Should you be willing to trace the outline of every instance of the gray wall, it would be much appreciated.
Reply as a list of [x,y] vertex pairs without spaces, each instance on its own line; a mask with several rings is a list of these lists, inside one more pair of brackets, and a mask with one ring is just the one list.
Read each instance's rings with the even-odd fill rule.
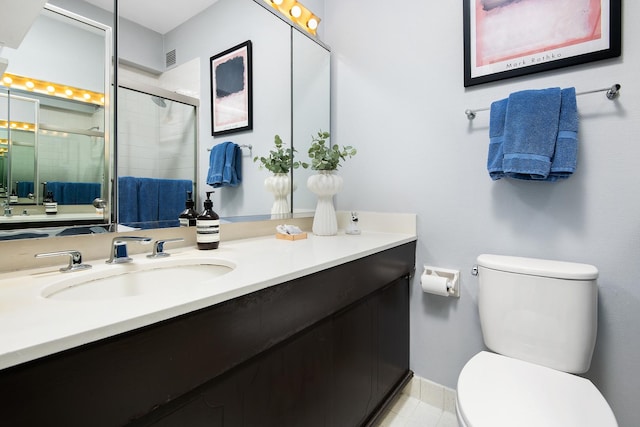
[[[636,76],[640,65],[640,29],[630,18],[640,16],[640,2],[624,2],[623,57],[465,89],[463,85],[463,53],[462,2],[429,2],[410,0],[402,4],[403,14],[383,2],[351,1],[326,1],[323,22],[326,42],[332,47],[333,142],[358,147],[358,155],[340,168],[346,184],[337,198],[337,208],[347,210],[418,213],[417,271],[421,272],[423,263],[462,270],[461,299],[455,300],[421,293],[418,276],[414,279],[411,296],[411,368],[419,375],[453,388],[463,364],[483,347],[477,311],[477,281],[469,272],[479,253],[498,253],[592,263],[600,269],[599,334],[591,370],[587,374],[609,401],[622,427],[638,425],[637,394],[639,388],[640,324],[640,175],[637,171],[640,154],[640,82]],[[564,183],[537,183],[503,180],[492,183],[485,169],[488,141],[489,112],[479,113],[475,121],[469,123],[463,111],[487,106],[517,90],[575,86],[579,92],[604,87],[617,83],[623,85],[620,100],[611,103],[602,93],[578,97],[578,106],[581,118],[578,172]]]

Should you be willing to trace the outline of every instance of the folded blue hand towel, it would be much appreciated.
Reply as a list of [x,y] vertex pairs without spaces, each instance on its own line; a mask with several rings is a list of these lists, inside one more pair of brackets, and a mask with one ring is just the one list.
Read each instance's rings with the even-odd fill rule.
[[502,100],[496,101],[491,104],[489,132],[490,141],[488,154],[487,167],[489,174],[492,180],[497,180],[504,177],[503,164],[503,152],[504,134],[506,111],[508,102],[507,98]]
[[223,176],[225,164],[227,147],[231,142],[223,142],[212,147],[210,155],[209,169],[207,177],[206,183],[215,188],[223,187]]
[[558,131],[561,101],[561,91],[559,87],[541,90],[527,90],[514,93],[509,96],[505,119],[504,141],[503,146],[504,151],[503,170],[506,175],[514,178],[540,180],[546,179],[550,172]]
[[225,159],[225,165],[223,171],[223,179],[222,186],[237,186],[241,181],[241,168],[242,156],[241,149],[236,143],[229,142],[226,148]]
[[547,180],[551,181],[555,181],[559,179],[565,179],[575,172],[577,164],[577,155],[578,143],[577,136],[579,123],[576,98],[575,87],[563,89],[561,92],[561,105],[558,132],[555,147],[555,151],[551,166],[551,170]]

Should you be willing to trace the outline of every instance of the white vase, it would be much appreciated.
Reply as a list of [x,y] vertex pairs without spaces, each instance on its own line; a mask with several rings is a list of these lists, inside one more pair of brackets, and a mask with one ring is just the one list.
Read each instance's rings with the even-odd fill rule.
[[274,195],[274,202],[271,211],[271,218],[274,219],[286,218],[290,212],[288,197],[291,191],[290,182],[290,178],[288,173],[275,173],[275,174],[266,178],[264,182],[265,188]]
[[309,177],[307,181],[307,185],[310,190],[317,195],[318,199],[313,222],[312,230],[315,235],[328,236],[335,235],[338,229],[336,214],[333,203],[333,196],[341,190],[343,185],[343,181],[342,177],[334,173],[334,171],[318,171],[318,173]]

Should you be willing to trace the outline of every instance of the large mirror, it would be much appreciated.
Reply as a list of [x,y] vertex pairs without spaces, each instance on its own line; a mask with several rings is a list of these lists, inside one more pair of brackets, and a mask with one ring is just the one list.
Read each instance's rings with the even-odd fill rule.
[[[127,96],[122,93],[125,88],[144,95],[144,102],[153,108],[157,100],[166,104],[156,113],[161,125],[168,117],[175,118],[178,106],[195,106],[196,126],[187,118],[183,124],[198,142],[193,152],[183,144],[192,137],[183,138],[179,144],[158,140],[156,151],[164,150],[172,145],[180,148],[178,156],[187,164],[190,151],[194,153],[197,173],[193,179],[194,197],[197,201],[196,208],[200,211],[205,192],[214,190],[205,184],[209,163],[210,148],[228,140],[242,146],[242,185],[235,187],[216,188],[213,197],[215,210],[228,221],[268,217],[274,196],[265,190],[263,182],[269,174],[252,161],[253,156],[266,154],[273,144],[275,134],[280,135],[285,143],[294,145],[300,156],[305,156],[312,135],[320,129],[329,130],[329,50],[317,41],[292,28],[288,22],[273,14],[263,0],[218,0],[181,2],[179,9],[157,5],[154,1],[118,2],[111,0],[51,0],[55,5],[109,26],[114,23],[112,12],[117,6],[120,16],[117,29],[119,40],[117,77],[119,81],[118,108],[127,108]],[[210,81],[210,57],[247,40],[253,42],[253,130],[213,138],[211,132]],[[313,212],[315,199],[306,188],[306,171],[297,168],[293,177],[292,212]],[[126,163],[144,165],[143,151],[136,151],[130,143],[129,148],[112,147],[118,151],[118,159],[106,157],[105,162],[118,162],[116,184],[123,176],[136,175],[139,171],[125,170]],[[117,125],[118,139],[127,131],[135,146],[135,120],[130,124],[120,126],[120,116]],[[107,138],[108,124],[105,128],[84,127],[90,138]],[[127,196],[108,203],[105,213],[113,207],[113,216],[127,203]],[[314,0],[308,5],[321,11],[322,0]],[[189,178],[179,174],[168,178],[184,180]],[[157,132],[161,138],[174,130]],[[132,155],[127,161],[122,156],[128,152]],[[48,68],[57,61],[49,61]]]
[[[67,232],[68,226],[87,225],[108,225],[109,218],[111,170],[109,156],[109,127],[110,123],[109,98],[110,64],[112,41],[110,27],[47,4],[32,24],[21,43],[15,48],[2,48],[1,55],[8,65],[1,79],[0,106],[0,203],[4,206],[0,222],[0,238],[39,237]],[[41,229],[36,233],[19,231],[35,227]]]
[[[300,156],[305,156],[312,135],[320,129],[329,130],[329,73],[329,50],[272,13],[264,0],[218,0],[205,7],[204,2],[181,2],[182,12],[200,3],[202,9],[188,19],[177,17],[175,11],[163,16],[156,7],[152,17],[139,3],[119,2],[119,80],[135,81],[199,99],[198,140],[197,154],[198,172],[195,182],[196,206],[199,211],[206,192],[213,191],[214,210],[226,221],[269,218],[274,196],[263,187],[269,173],[252,160],[255,156],[266,155],[273,146],[276,133],[287,144],[293,144]],[[210,57],[248,40],[252,42],[253,100],[253,130],[213,137],[211,126],[211,80]],[[242,151],[242,185],[214,189],[205,183],[210,164],[210,150],[216,145],[228,141],[238,144]],[[296,169],[293,176],[292,212],[312,212],[315,207],[315,197],[306,188],[306,171]],[[119,110],[125,101],[119,97]]]

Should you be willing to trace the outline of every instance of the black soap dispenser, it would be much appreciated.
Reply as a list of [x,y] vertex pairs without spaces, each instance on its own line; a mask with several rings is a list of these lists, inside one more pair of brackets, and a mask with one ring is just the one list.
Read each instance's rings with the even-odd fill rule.
[[12,189],[11,193],[9,197],[9,203],[14,204],[18,203],[18,197],[15,191],[15,189]]
[[48,191],[43,201],[43,203],[45,210],[45,214],[50,215],[57,214],[57,202],[54,200],[53,193]]
[[210,250],[218,248],[220,239],[220,222],[218,214],[213,211],[213,203],[210,199],[211,192],[206,192],[207,198],[204,203],[204,211],[197,217],[196,224],[196,238],[198,250]]
[[187,198],[185,204],[185,209],[179,216],[179,222],[181,227],[191,227],[196,226],[196,222],[198,215],[194,208],[195,204],[192,198],[192,192],[187,190]]

